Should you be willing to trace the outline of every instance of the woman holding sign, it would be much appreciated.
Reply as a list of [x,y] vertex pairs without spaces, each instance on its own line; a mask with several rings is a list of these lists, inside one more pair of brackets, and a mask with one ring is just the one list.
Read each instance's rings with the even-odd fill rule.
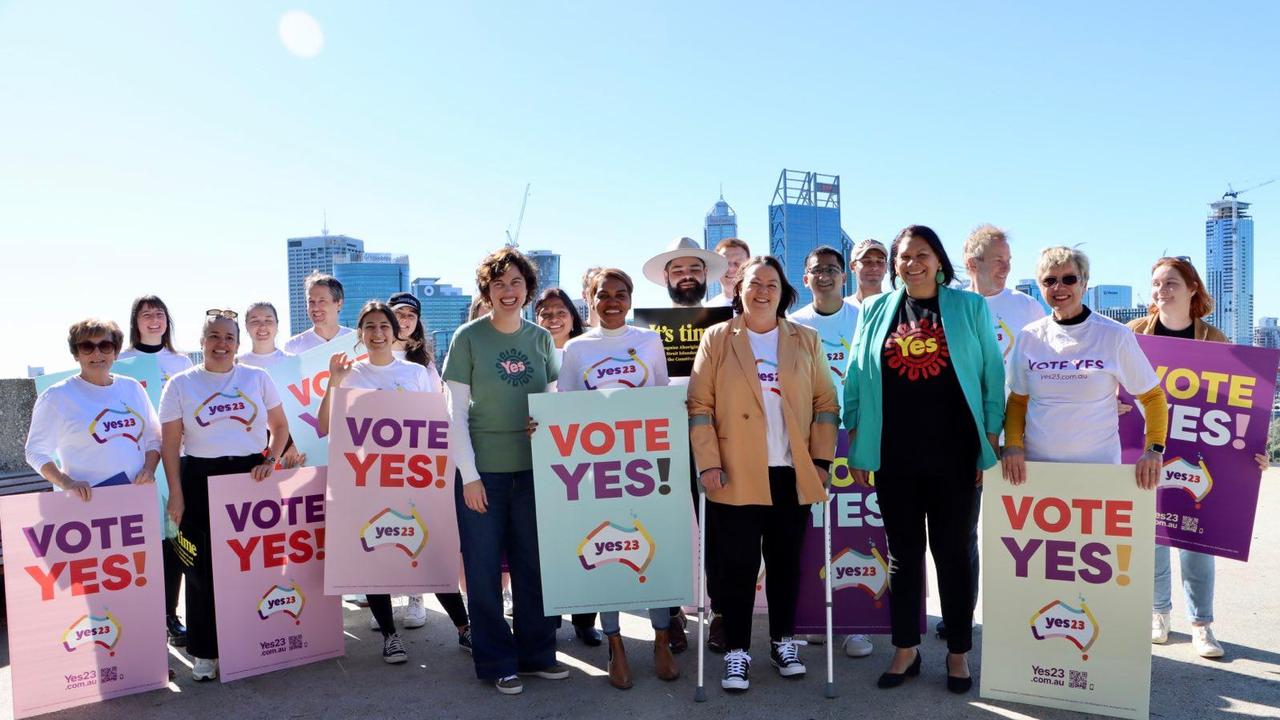
[[[367,348],[368,358],[356,361],[340,351],[331,357],[329,367],[330,376],[327,389],[318,411],[319,427],[329,428],[334,390],[342,387],[385,391],[442,392],[439,378],[433,368],[396,358],[394,352],[396,343],[401,341],[396,314],[388,305],[372,299],[363,306],[356,322],[357,341]],[[383,639],[383,660],[391,665],[407,662],[407,654],[402,640],[395,628],[390,594],[368,594],[367,599],[373,618],[370,627],[381,632]],[[425,617],[419,595],[411,597],[409,612],[413,613],[415,604]],[[419,627],[426,622],[424,618],[413,626]]]
[[55,487],[76,494],[86,502],[90,499],[92,487],[103,485],[152,483],[160,457],[160,426],[154,409],[141,385],[135,379],[111,374],[110,370],[122,347],[123,333],[114,322],[87,319],[71,325],[67,341],[72,355],[80,366],[81,372],[49,387],[35,402],[24,452],[28,464]]
[[[1126,324],[1134,333],[1212,342],[1229,342],[1224,334],[1204,320],[1213,310],[1213,300],[1195,268],[1185,257],[1166,257],[1158,260],[1152,269],[1150,314]],[[1188,617],[1192,625],[1192,641],[1197,654],[1207,658],[1223,657],[1225,651],[1212,632],[1215,567],[1214,555],[1179,548],[1179,556]],[[1152,643],[1163,644],[1168,640],[1172,602],[1170,558],[1170,546],[1157,544],[1155,548],[1155,592],[1152,623]],[[1264,472],[1268,466],[1266,455],[1258,454],[1254,458]]]
[[706,497],[707,554],[718,558],[717,597],[722,611],[726,650],[722,689],[745,692],[749,686],[751,624],[761,553],[766,566],[771,662],[783,678],[805,675],[794,634],[802,544],[812,504],[826,500],[825,487],[835,447],[839,407],[817,332],[784,319],[797,296],[777,258],[759,255],[745,263],[735,282],[733,304],[737,317],[709,328],[701,339],[689,383],[690,440]]
[[180,530],[173,543],[187,574],[188,651],[194,660],[192,678],[198,681],[216,679],[218,672],[218,653],[209,518],[208,485],[216,475],[250,473],[256,481],[270,477],[289,437],[287,422],[277,390],[266,371],[234,362],[239,343],[239,328],[235,311],[214,309],[207,312],[202,333],[203,364],[177,374],[164,386],[158,415],[162,424],[162,457],[169,486],[168,514]]
[[[502,694],[519,694],[524,688],[518,674],[529,674],[549,679],[567,679],[569,670],[555,660],[555,620],[545,616],[542,600],[533,480],[528,395],[547,391],[556,378],[558,366],[550,333],[520,317],[537,287],[537,274],[531,262],[514,248],[506,247],[487,256],[476,270],[477,288],[492,311],[456,330],[444,368],[451,416],[451,451],[463,481],[456,484],[457,514],[472,627],[473,655],[477,677],[493,683]],[[514,606],[514,636],[503,615],[500,574],[504,552],[511,571]]]
[[951,692],[965,693],[973,686],[966,659],[972,644],[974,581],[969,544],[976,525],[983,469],[995,465],[1004,396],[1004,367],[985,300],[979,295],[949,288],[955,272],[936,232],[916,224],[901,231],[890,246],[890,279],[896,290],[863,301],[844,390],[844,420],[851,442],[850,465],[860,483],[873,471],[889,550],[890,610],[894,656],[876,684],[883,689],[898,687],[921,671],[920,626],[926,544],[934,557],[948,648],[946,685]]
[[[626,318],[631,308],[631,297],[634,287],[632,279],[620,269],[606,268],[597,271],[592,277],[587,293],[599,324],[565,346],[557,388],[559,392],[595,390],[605,388],[663,387],[669,384],[665,354],[660,337],[655,331],[626,325]],[[609,647],[608,675],[611,686],[622,690],[632,687],[629,665],[620,632],[619,614],[616,610],[600,613],[601,622]],[[668,607],[649,609],[650,622],[655,632],[654,663],[657,677],[670,682],[679,677],[679,669],[669,647],[668,629],[672,618]]]

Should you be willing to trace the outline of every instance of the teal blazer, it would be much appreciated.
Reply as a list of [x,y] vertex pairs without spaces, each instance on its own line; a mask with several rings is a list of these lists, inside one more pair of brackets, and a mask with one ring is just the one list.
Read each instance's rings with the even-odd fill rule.
[[[939,290],[939,309],[951,360],[976,426],[981,451],[978,466],[981,470],[991,467],[998,461],[985,434],[1000,434],[1003,424],[1005,393],[1003,357],[994,336],[993,325],[985,299],[976,293],[942,286]],[[883,413],[882,354],[884,342],[893,325],[905,292],[905,287],[892,292],[878,295],[864,302],[859,315],[844,386],[843,421],[851,436],[849,463],[854,469],[879,470]],[[933,412],[935,408],[921,408],[921,412]]]

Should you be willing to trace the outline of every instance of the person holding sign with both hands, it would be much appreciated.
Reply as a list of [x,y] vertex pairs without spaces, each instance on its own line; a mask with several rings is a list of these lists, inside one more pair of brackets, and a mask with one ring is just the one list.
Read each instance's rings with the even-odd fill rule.
[[825,357],[815,330],[785,320],[785,313],[797,297],[776,257],[756,256],[744,265],[736,281],[733,305],[739,316],[710,328],[702,335],[688,389],[691,445],[707,497],[705,525],[709,554],[719,562],[717,589],[722,610],[727,651],[722,689],[745,692],[749,687],[751,623],[761,552],[766,565],[772,664],[783,677],[802,677],[806,672],[793,637],[800,576],[800,555],[811,503],[823,502],[837,436],[838,406]]
[[186,567],[187,581],[186,606],[188,625],[188,650],[194,661],[192,675],[196,681],[216,679],[218,672],[218,651],[210,535],[208,484],[218,475],[249,473],[258,482],[270,477],[290,435],[280,396],[266,371],[234,362],[240,339],[236,312],[214,309],[207,312],[202,333],[203,364],[179,373],[168,381],[161,396],[159,418],[162,424],[162,456],[170,492],[167,512],[180,531],[174,542],[178,557]]
[[[660,337],[655,331],[626,325],[626,317],[630,311],[633,282],[625,272],[614,267],[598,270],[593,276],[588,293],[599,324],[566,344],[557,386],[559,392],[635,387],[663,387],[669,384],[665,355]],[[629,665],[620,632],[618,611],[608,611],[599,614],[609,648],[608,676],[611,685],[619,690],[632,687]],[[672,618],[668,607],[649,609],[650,622],[655,632],[654,660],[656,675],[663,680],[670,681],[679,678],[679,669],[669,647],[668,629]]]

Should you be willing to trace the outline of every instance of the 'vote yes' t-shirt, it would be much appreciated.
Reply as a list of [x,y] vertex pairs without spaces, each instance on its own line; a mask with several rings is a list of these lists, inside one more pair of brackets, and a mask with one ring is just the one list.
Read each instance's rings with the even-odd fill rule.
[[439,376],[434,369],[399,359],[394,359],[390,364],[379,366],[365,360],[354,362],[350,372],[343,382],[344,388],[418,392],[442,392]]
[[1159,380],[1130,328],[1097,313],[1092,313],[1081,323],[1063,325],[1048,316],[1024,328],[1017,339],[1010,363],[1009,390],[1029,397],[1024,443],[1027,459],[1061,462],[1120,463],[1121,447],[1118,432],[1117,387],[1122,386],[1135,397],[1156,387]]
[[143,467],[146,452],[160,450],[160,429],[155,411],[140,383],[131,378],[113,375],[111,384],[106,386],[95,385],[78,376],[72,376],[53,385],[36,399],[26,445],[26,461],[38,472],[46,463],[59,460],[62,471],[75,480],[95,485],[122,473],[131,482]]
[[789,316],[790,321],[810,327],[818,332],[822,351],[825,355],[838,401],[842,406],[844,381],[851,358],[850,354],[851,344],[856,326],[859,308],[846,302],[841,302],[841,310],[829,315],[824,315],[818,312],[813,304],[809,304]]
[[162,424],[181,419],[183,423],[183,451],[186,455],[205,458],[259,454],[268,444],[267,412],[282,405],[277,389],[265,370],[244,365],[234,365],[231,371],[223,373],[210,372],[202,364],[178,374],[167,383],[161,396],[159,417]]
[[786,426],[779,372],[778,357],[779,331],[777,327],[763,334],[747,330],[749,343],[753,353],[764,406],[767,429],[766,438],[769,467],[793,467],[793,458]]
[[665,354],[660,336],[652,330],[631,326],[625,326],[616,330],[593,328],[582,335],[569,341],[564,348],[556,389],[561,392],[599,389],[614,387],[644,387],[665,386],[669,384]]

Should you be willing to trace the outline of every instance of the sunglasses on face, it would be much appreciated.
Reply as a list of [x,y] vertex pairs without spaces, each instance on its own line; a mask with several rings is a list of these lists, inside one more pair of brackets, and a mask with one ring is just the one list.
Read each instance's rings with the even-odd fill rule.
[[102,340],[95,343],[87,340],[77,342],[76,346],[79,354],[84,355],[91,355],[96,350],[105,355],[109,355],[115,353],[115,344],[110,340]]
[[1072,286],[1078,283],[1080,279],[1078,275],[1073,274],[1069,274],[1061,277],[1061,278],[1050,276],[1041,279],[1041,284],[1048,288],[1055,287],[1060,281],[1063,286]]
[[212,308],[206,311],[206,317],[225,318],[234,320],[238,318],[238,313],[232,310],[228,310]]

